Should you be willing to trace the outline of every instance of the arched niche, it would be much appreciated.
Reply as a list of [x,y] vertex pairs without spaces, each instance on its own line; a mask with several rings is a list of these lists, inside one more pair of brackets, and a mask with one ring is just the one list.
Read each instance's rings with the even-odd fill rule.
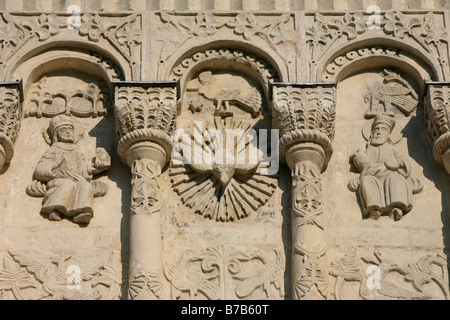
[[126,79],[126,71],[110,59],[100,53],[64,47],[56,48],[37,53],[25,60],[19,65],[12,69],[11,77],[22,81],[24,94],[24,116],[43,116],[50,117],[63,113],[81,117],[93,117],[105,115],[111,104],[111,82]]
[[324,55],[317,63],[317,71],[315,76],[318,82],[338,82],[352,74],[364,69],[380,67],[381,68],[387,67],[400,68],[412,76],[416,82],[423,84],[429,81],[441,80],[444,78],[442,69],[437,61],[423,50],[412,47],[404,43],[390,39],[380,38],[372,38],[352,43]]

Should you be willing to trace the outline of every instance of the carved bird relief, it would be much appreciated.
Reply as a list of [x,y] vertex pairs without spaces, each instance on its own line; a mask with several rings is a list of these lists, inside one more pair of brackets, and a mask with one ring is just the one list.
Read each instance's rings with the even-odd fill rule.
[[[210,71],[204,71],[188,86],[188,90],[194,91],[198,90],[198,95],[214,103],[215,107],[215,116],[226,117],[234,115],[229,105],[236,105],[251,113],[254,118],[260,113],[261,109],[262,99],[258,89],[248,83],[244,78],[228,74],[221,74],[215,75]],[[196,111],[201,110],[203,106],[198,104],[201,102],[195,101],[191,101],[191,110]]]

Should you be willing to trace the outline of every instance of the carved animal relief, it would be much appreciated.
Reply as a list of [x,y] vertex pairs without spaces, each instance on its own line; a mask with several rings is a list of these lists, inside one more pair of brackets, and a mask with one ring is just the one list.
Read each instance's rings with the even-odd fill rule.
[[3,263],[0,269],[0,300],[8,300],[12,299],[21,300],[96,300],[102,299],[107,300],[120,298],[120,290],[123,283],[122,278],[120,255],[119,250],[112,250],[104,262],[94,267],[79,266],[74,260],[73,253],[65,253],[51,256],[46,259],[31,257],[27,254],[10,250],[3,255]]
[[282,252],[278,250],[268,251],[248,248],[241,250],[230,247],[219,246],[221,247],[210,247],[202,251],[187,250],[182,253],[180,258],[165,266],[165,274],[171,285],[171,294],[173,299],[201,299],[205,300],[248,299],[281,299],[284,295],[284,266],[285,258]]
[[379,114],[385,114],[393,116],[398,110],[402,112],[407,116],[416,109],[418,102],[418,97],[415,91],[406,80],[403,79],[399,73],[386,69],[383,73],[383,83],[376,83],[375,85],[368,87],[368,91],[364,97],[364,99],[368,106],[368,109],[365,115],[366,118],[373,118]]
[[81,223],[89,223],[93,216],[93,198],[105,195],[108,189],[105,183],[93,180],[93,176],[108,170],[111,165],[111,158],[103,148],[96,148],[96,156],[90,160],[85,160],[82,150],[77,143],[84,133],[84,129],[79,122],[72,118],[61,115],[55,117],[50,121],[48,131],[48,141],[51,146],[45,153],[37,165],[34,174],[34,180],[27,186],[27,193],[31,196],[44,198],[41,212],[48,216],[49,220],[57,221],[61,220],[63,216],[72,217],[74,222]]
[[[355,254],[350,254],[343,257],[338,261],[332,262],[329,269],[329,274],[335,279],[333,292],[334,298],[338,300],[353,299],[355,293],[360,298],[366,300],[388,300],[386,299],[407,300],[449,299],[447,262],[444,254],[428,255],[423,257],[414,262],[408,263],[398,263],[389,259],[378,247],[373,251],[373,256],[364,256],[360,257]],[[359,290],[356,291],[351,282],[359,283]]]

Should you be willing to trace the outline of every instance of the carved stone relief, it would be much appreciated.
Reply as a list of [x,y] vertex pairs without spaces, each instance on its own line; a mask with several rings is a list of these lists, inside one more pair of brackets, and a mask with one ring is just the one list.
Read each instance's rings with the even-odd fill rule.
[[417,93],[415,91],[407,81],[403,79],[399,72],[386,69],[382,73],[383,78],[383,82],[374,84],[373,86],[368,87],[368,90],[364,97],[364,99],[368,106],[367,112],[365,113],[365,117],[369,119],[374,117],[379,114],[385,114],[393,116],[395,113],[402,112],[407,116],[416,109],[419,102]]
[[0,172],[4,165],[10,162],[14,154],[14,144],[17,139],[20,128],[20,123],[22,116],[22,108],[18,86],[14,84],[4,85],[0,85]]
[[[109,88],[104,81],[90,81],[81,77],[58,75],[52,76],[44,76],[37,82],[31,85],[24,103],[24,117],[32,116],[41,117],[52,117],[59,114],[72,115],[80,117],[94,117],[106,115],[110,105]],[[64,83],[64,90],[61,89],[61,83]]]
[[427,129],[427,136],[429,141],[433,147],[433,153],[435,160],[439,163],[443,164],[447,172],[450,174],[450,109],[449,105],[450,93],[450,86],[446,84],[430,84],[425,102],[425,118]]
[[240,76],[227,73],[223,74],[214,73],[210,71],[204,71],[199,74],[198,77],[189,82],[186,89],[186,101],[188,105],[188,109],[194,113],[202,111],[215,116],[224,117],[233,116],[237,111],[241,116],[246,113],[239,112],[242,108],[244,112],[249,113],[254,117],[260,116],[261,110],[262,98],[258,89],[246,79]]
[[[11,14],[3,11],[0,20],[0,37],[1,41],[0,52],[1,61],[7,61],[20,49],[30,43],[39,43],[51,41],[60,36],[64,36],[75,39],[79,38],[83,40],[106,45],[117,51],[129,65],[130,69],[136,79],[139,75],[140,65],[140,48],[142,41],[140,15],[133,14],[129,14],[122,17],[112,17],[103,15],[86,13],[81,15],[80,24],[79,28],[69,28],[67,21],[67,16],[62,16],[55,14],[27,15]],[[0,72],[5,68],[5,64],[0,64]]]
[[[190,41],[200,42],[207,41],[213,41],[217,39],[226,37],[241,42],[245,42],[264,46],[278,54],[283,62],[286,68],[291,64],[295,63],[295,53],[298,49],[297,47],[298,35],[295,29],[295,19],[293,15],[289,14],[281,13],[274,15],[268,15],[245,12],[241,12],[236,14],[216,14],[208,12],[202,12],[195,14],[185,14],[165,12],[160,12],[155,19],[156,28],[161,49],[160,50],[159,62],[161,66],[172,57],[176,50],[183,46]],[[167,40],[166,34],[176,35]],[[216,50],[207,50],[207,54]]]
[[[172,163],[170,174],[174,189],[178,194],[185,205],[194,209],[196,213],[208,219],[224,222],[236,221],[245,218],[265,204],[277,187],[277,177],[272,175],[263,175],[260,170],[266,165],[261,162],[261,156],[255,147],[250,147],[255,143],[249,133],[252,127],[250,123],[230,118],[223,119],[216,117],[205,129],[194,124],[194,132],[185,138],[190,139],[185,148],[181,148],[181,155],[186,161]],[[191,151],[195,151],[196,147],[200,149],[203,157],[197,161],[189,156]],[[216,131],[210,142],[202,139],[203,133],[211,129]],[[254,159],[250,159],[253,155],[258,156]],[[206,160],[208,154],[212,159]]]
[[[447,262],[445,256],[441,253],[424,256],[413,262],[406,262],[389,259],[384,252],[380,248],[376,248],[371,256],[361,255],[355,253],[347,254],[339,260],[334,261],[330,264],[329,273],[335,279],[333,291],[334,298],[338,300],[351,299],[355,299],[353,294],[357,294],[358,299],[371,300],[386,300],[390,299],[401,300],[414,300],[445,299],[449,299]],[[354,282],[359,283],[359,290],[353,286],[346,286]],[[425,290],[434,287],[433,291]]]
[[187,250],[182,253],[179,258],[165,266],[165,275],[170,283],[172,299],[205,300],[250,299],[281,299],[284,295],[284,276],[285,258],[283,253],[278,250],[269,251],[246,247],[242,249],[228,246],[213,246],[203,250]]
[[73,252],[66,252],[49,256],[45,259],[41,257],[31,256],[25,253],[9,250],[3,254],[3,262],[0,268],[0,300],[85,300],[109,300],[121,298],[122,274],[122,268],[120,258],[120,251],[112,250],[104,261],[93,267],[80,265],[75,261]]
[[395,126],[398,126],[395,121],[394,117],[384,114],[379,114],[374,120],[371,125],[371,134],[367,136],[368,143],[365,149],[360,149],[351,156],[352,161],[357,170],[361,173],[359,177],[351,180],[348,185],[350,190],[357,191],[363,208],[363,212],[364,216],[377,220],[381,215],[388,215],[395,220],[399,220],[406,214],[412,210],[412,195],[421,191],[423,186],[419,180],[411,177],[411,164],[409,158],[401,153],[394,143],[398,142],[400,138],[395,138],[393,132]]
[[[439,68],[438,79],[447,80],[449,71],[448,40],[442,15],[431,12],[424,14],[404,14],[400,12],[388,11],[380,19],[379,23],[375,25],[372,17],[361,13],[349,13],[339,16],[325,16],[317,12],[309,23],[306,33],[310,56],[310,81],[314,81],[319,62],[329,52],[332,47],[338,47],[346,45],[353,40],[369,37],[382,36],[409,43],[418,50],[423,50],[427,55],[436,57],[436,63]],[[374,54],[398,55],[397,50],[378,46],[370,47],[365,46],[357,50],[353,50],[335,59],[333,65],[327,66],[323,75],[317,75],[325,81],[335,80],[326,73],[333,73],[349,60],[359,59],[359,56],[364,56],[375,50]]]
[[93,216],[93,198],[103,196],[107,193],[108,188],[103,182],[92,180],[94,175],[109,170],[111,163],[111,158],[103,148],[97,148],[95,157],[90,160],[86,160],[81,149],[77,143],[84,134],[84,129],[80,123],[72,118],[64,115],[60,115],[55,117],[50,121],[48,131],[43,134],[48,135],[46,139],[51,146],[42,157],[36,167],[34,174],[34,180],[28,185],[27,190],[28,195],[36,197],[44,197],[41,213],[48,215],[49,220],[57,221],[61,220],[63,216],[72,217],[74,222],[81,223],[89,223]]

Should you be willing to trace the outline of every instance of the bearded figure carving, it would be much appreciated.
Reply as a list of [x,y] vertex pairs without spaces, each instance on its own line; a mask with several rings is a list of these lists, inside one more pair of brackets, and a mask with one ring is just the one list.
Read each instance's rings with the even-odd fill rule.
[[359,149],[351,158],[354,165],[361,174],[357,179],[352,180],[349,184],[350,191],[358,191],[363,208],[363,214],[368,217],[376,220],[382,215],[387,214],[395,220],[400,220],[404,215],[412,210],[412,199],[413,193],[417,193],[421,191],[422,187],[419,181],[410,177],[411,173],[411,164],[409,158],[401,153],[391,140],[391,133],[395,125],[395,121],[393,117],[386,115],[378,115],[375,119],[372,125],[369,141],[365,149]]

